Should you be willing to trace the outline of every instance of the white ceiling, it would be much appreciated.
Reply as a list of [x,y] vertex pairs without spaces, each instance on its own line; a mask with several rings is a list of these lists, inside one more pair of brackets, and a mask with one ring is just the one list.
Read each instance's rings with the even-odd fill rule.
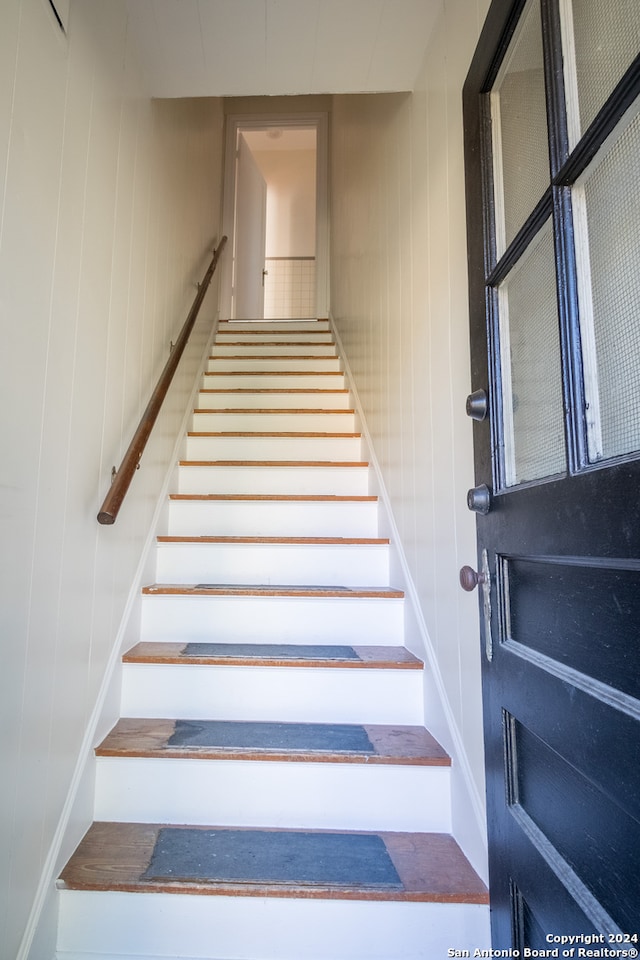
[[405,91],[412,90],[423,60],[431,28],[440,5],[439,0],[127,0],[131,26],[152,97],[287,95]]

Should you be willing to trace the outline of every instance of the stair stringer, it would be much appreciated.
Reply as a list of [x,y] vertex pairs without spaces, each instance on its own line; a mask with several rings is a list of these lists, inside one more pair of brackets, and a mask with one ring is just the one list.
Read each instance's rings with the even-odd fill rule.
[[330,314],[329,320],[343,365],[345,376],[356,412],[356,427],[362,434],[362,456],[370,462],[370,492],[379,496],[379,515],[380,535],[390,538],[390,566],[393,582],[405,592],[405,645],[416,655],[425,661],[429,669],[423,670],[425,716],[425,724],[451,756],[452,834],[479,875],[488,884],[486,817],[485,805],[473,778],[467,753],[448,696],[438,661],[424,616],[417,591],[404,549],[383,475],[347,354],[334,319]]
[[[16,960],[40,960],[54,954],[57,931],[59,893],[55,879],[93,820],[96,764],[95,748],[120,716],[120,694],[123,668],[122,655],[138,638],[141,613],[143,584],[155,578],[157,537],[167,531],[168,493],[176,484],[177,466],[202,380],[218,329],[220,312],[216,309],[205,345],[201,350],[191,389],[175,431],[175,441],[142,550],[136,572],[130,587],[96,701],[88,721],[69,788],[52,841],[44,862],[40,881]],[[144,471],[144,456],[139,467]],[[191,361],[196,362],[197,353]]]

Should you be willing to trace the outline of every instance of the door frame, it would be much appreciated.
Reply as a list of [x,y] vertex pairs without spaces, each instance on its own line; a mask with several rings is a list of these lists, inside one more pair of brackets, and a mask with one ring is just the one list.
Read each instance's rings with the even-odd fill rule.
[[328,114],[324,112],[304,113],[228,115],[226,121],[223,209],[223,232],[229,239],[230,256],[223,259],[223,269],[221,283],[221,316],[231,318],[233,268],[235,257],[235,245],[236,145],[239,132],[262,130],[272,127],[288,128],[313,127],[316,131],[316,315],[320,318],[327,317],[329,312],[329,209],[328,170]]
[[[494,947],[522,949],[533,928],[561,931],[553,913],[563,913],[563,933],[596,932],[618,935],[618,914],[626,924],[634,903],[612,911],[602,886],[618,891],[631,874],[616,852],[616,816],[603,817],[595,829],[585,827],[592,797],[610,799],[621,823],[638,822],[638,779],[627,787],[627,777],[637,776],[637,765],[613,756],[612,743],[637,750],[639,711],[636,692],[617,681],[636,660],[628,655],[624,670],[619,665],[636,636],[637,608],[621,606],[613,589],[631,575],[640,576],[640,506],[636,496],[640,475],[638,451],[599,460],[589,455],[579,306],[571,214],[571,189],[614,131],[640,93],[640,55],[635,58],[575,144],[569,143],[563,112],[554,109],[564,98],[558,5],[542,0],[541,9],[550,136],[550,186],[500,256],[495,253],[491,150],[491,113],[486,102],[527,0],[493,0],[463,89],[472,391],[468,412],[474,419],[475,483],[486,485],[488,500],[477,499],[478,554],[489,554],[480,598],[480,628],[486,654],[482,661],[489,834],[490,878]],[[510,484],[502,468],[503,424],[499,318],[494,292],[551,216],[554,220],[567,465],[563,474]],[[545,785],[534,801],[535,757],[538,769],[556,770],[546,784],[561,785],[567,770],[585,785],[580,801],[564,821],[551,819],[553,792]],[[615,668],[599,671],[592,664],[602,658],[600,648],[571,612],[581,610],[585,622],[613,609],[608,628],[621,652]],[[605,882],[589,886],[594,876],[575,853],[583,829],[599,846],[597,871]],[[576,623],[574,637],[588,638],[594,657],[576,658],[568,623]],[[540,638],[562,638],[555,648],[531,641]],[[557,789],[555,809],[569,810],[557,800],[570,794]],[[558,604],[542,609],[553,588]],[[572,576],[580,586],[572,592]],[[597,641],[605,647],[605,633]]]

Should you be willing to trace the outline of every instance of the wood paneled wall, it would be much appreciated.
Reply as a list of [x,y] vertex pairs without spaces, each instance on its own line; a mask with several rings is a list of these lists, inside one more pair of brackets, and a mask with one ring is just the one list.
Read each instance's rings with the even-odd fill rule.
[[[466,490],[474,485],[471,425],[464,413],[469,386],[468,314],[461,90],[488,4],[484,1],[444,0],[414,93],[371,96],[335,96],[332,117],[331,310],[348,355],[436,661],[445,703],[460,749],[475,817],[463,803],[458,812],[458,827],[476,864],[481,858],[484,787],[477,599],[459,590],[458,567],[476,560],[474,521],[466,506]],[[455,750],[446,730],[435,731]]]
[[[97,698],[174,445],[174,436],[191,384],[180,380],[154,445],[134,483],[116,528],[99,528],[95,516],[110,479],[111,465],[119,462],[187,312],[219,228],[222,146],[222,104],[218,101],[151,101],[137,69],[123,0],[84,0],[71,6],[66,36],[45,0],[5,0],[0,31],[0,309],[2,368],[0,379],[0,608],[2,644],[0,687],[3,788],[0,799],[0,939],[3,956],[15,958],[68,794],[82,739]],[[210,322],[215,312],[215,292],[204,304]]]

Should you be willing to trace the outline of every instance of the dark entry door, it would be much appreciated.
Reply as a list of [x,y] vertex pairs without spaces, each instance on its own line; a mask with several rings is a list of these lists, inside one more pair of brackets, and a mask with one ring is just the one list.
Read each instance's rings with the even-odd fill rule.
[[493,0],[464,91],[473,391],[467,410],[474,419],[477,490],[470,492],[470,507],[478,511],[478,564],[482,643],[493,937],[495,948],[554,950],[562,937],[600,935],[589,948],[634,950],[640,931],[640,3],[635,0]]

